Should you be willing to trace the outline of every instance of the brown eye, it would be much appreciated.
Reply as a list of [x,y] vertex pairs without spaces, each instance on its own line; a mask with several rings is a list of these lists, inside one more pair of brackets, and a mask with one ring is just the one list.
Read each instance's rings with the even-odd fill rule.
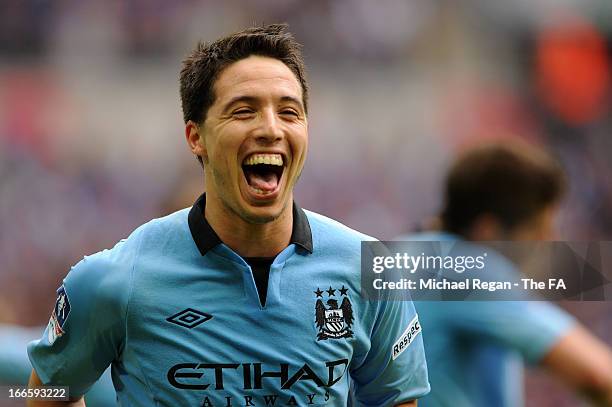
[[239,118],[249,118],[254,112],[252,109],[248,108],[239,108],[232,113],[233,116]]
[[298,112],[292,109],[285,109],[280,112],[280,114],[284,116],[296,118],[299,117],[299,116]]

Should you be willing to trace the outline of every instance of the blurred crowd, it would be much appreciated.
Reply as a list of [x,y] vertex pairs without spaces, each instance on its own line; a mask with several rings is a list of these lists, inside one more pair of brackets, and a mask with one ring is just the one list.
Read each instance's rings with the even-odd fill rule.
[[[304,207],[336,218],[359,230],[384,239],[418,228],[440,208],[440,182],[451,156],[463,146],[487,138],[522,137],[547,146],[563,161],[571,186],[559,222],[560,240],[610,240],[612,233],[612,3],[606,0],[512,0],[506,1],[454,0],[337,0],[165,1],[161,0],[103,1],[1,0],[0,11],[0,322],[30,325],[46,323],[62,275],[84,255],[112,245],[144,221],[192,204],[203,188],[202,171],[185,146],[178,91],[178,73],[182,57],[201,39],[206,41],[256,23],[286,22],[304,46],[311,88],[309,159],[297,189],[297,201]],[[610,304],[568,304],[586,318],[584,322],[610,342]],[[537,404],[539,390],[531,388]]]

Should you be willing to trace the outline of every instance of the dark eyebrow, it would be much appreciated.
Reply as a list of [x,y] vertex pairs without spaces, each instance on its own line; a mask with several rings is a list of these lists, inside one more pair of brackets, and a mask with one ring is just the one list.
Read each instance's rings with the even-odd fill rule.
[[284,96],[282,97],[281,98],[281,102],[291,102],[296,104],[302,108],[303,110],[303,106],[302,101],[294,97],[290,96]]
[[245,102],[251,104],[256,102],[257,98],[256,98],[252,96],[245,95],[241,95],[243,96],[238,96],[234,97],[227,103],[225,105],[223,109],[224,111],[236,103],[241,102]]
[[[255,104],[257,101],[259,99],[253,96],[246,95],[237,96],[232,98],[229,102],[224,105],[223,111],[227,110],[231,106],[239,102],[243,102],[251,104]],[[301,100],[291,96],[284,96],[280,98],[280,102],[289,102],[294,103],[300,107],[303,111],[304,108]]]

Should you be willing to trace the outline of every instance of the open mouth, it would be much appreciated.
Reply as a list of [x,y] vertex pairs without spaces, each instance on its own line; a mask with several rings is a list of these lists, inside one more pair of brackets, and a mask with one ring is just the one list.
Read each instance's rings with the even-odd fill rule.
[[246,181],[252,192],[258,195],[269,195],[277,191],[281,180],[284,169],[284,162],[281,154],[261,154],[257,153],[249,156],[243,161],[242,166],[243,171]]

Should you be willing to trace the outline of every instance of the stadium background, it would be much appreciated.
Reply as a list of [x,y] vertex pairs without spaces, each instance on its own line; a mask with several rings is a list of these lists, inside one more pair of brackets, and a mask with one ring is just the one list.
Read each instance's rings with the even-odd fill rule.
[[[311,87],[309,159],[297,190],[298,203],[380,238],[390,238],[419,226],[440,207],[439,185],[450,158],[464,145],[486,139],[521,137],[546,145],[562,158],[572,185],[559,222],[562,240],[612,240],[612,3],[606,0],[419,0],[336,0],[168,1],[162,0],[104,1],[0,0],[0,322],[28,325],[45,324],[54,300],[54,292],[67,269],[84,255],[110,246],[144,221],[190,205],[202,188],[201,170],[185,145],[178,93],[179,62],[199,38],[209,40],[255,23],[287,22],[304,47]],[[578,402],[558,385],[537,372],[528,373],[528,406],[575,406]],[[600,336],[612,344],[612,304],[608,303],[563,304]]]

